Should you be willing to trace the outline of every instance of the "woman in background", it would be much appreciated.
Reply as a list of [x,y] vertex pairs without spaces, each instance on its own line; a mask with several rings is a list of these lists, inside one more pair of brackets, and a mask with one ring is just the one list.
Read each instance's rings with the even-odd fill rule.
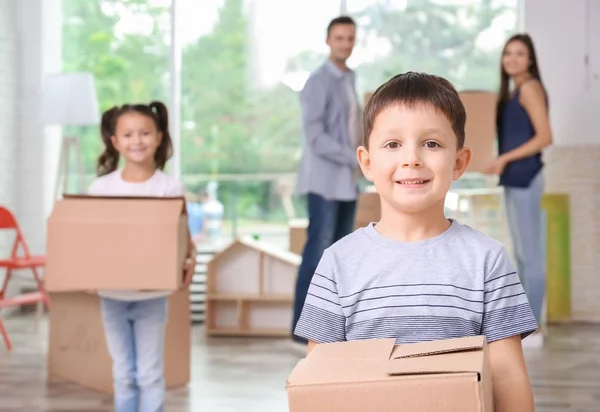
[[[546,287],[546,276],[543,250],[541,204],[544,188],[543,165],[541,151],[552,143],[552,136],[548,116],[548,99],[541,78],[533,42],[527,34],[516,34],[509,39],[505,45],[501,61],[501,83],[497,106],[497,124],[499,151],[499,156],[490,166],[488,172],[500,176],[500,185],[504,186],[506,212],[518,271],[536,318],[541,325],[542,311]],[[544,337],[540,332],[528,339],[541,345]]]

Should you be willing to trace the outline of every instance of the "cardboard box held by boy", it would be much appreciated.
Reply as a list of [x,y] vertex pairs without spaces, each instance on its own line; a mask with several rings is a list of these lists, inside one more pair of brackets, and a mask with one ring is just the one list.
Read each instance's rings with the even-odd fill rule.
[[317,345],[305,359],[301,359],[288,378],[287,385],[289,412],[493,412],[493,395],[487,344],[484,336],[469,337],[411,344],[396,345],[394,339],[361,340]]

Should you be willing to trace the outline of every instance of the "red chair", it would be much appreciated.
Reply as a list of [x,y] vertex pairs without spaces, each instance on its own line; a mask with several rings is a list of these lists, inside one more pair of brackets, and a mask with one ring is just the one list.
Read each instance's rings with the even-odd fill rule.
[[[38,268],[45,266],[46,259],[45,256],[32,256],[17,222],[12,213],[7,209],[0,206],[0,230],[14,230],[16,235],[10,257],[4,260],[0,259],[0,269],[5,268],[6,272],[2,288],[0,291],[0,310],[6,307],[26,305],[36,303],[43,303],[48,309],[50,304],[49,296],[45,289],[41,278],[38,272]],[[13,271],[28,269],[32,271],[38,287],[38,291],[5,298],[5,294]],[[0,317],[0,333],[3,337],[6,346],[9,351],[13,348],[5,328]],[[19,253],[19,249],[22,249],[22,253]]]

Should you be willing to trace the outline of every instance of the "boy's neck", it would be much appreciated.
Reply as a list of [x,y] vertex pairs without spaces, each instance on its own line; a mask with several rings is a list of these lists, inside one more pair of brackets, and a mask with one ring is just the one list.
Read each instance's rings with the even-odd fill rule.
[[443,208],[435,207],[423,212],[407,213],[399,212],[395,210],[390,210],[382,203],[382,217],[375,227],[378,233],[385,237],[396,241],[405,242],[417,242],[433,238],[445,232],[451,226],[451,222],[444,215]]
[[126,164],[121,174],[121,177],[124,181],[132,183],[139,183],[144,182],[148,180],[155,174],[156,170],[153,166],[149,167],[148,166],[134,165]]

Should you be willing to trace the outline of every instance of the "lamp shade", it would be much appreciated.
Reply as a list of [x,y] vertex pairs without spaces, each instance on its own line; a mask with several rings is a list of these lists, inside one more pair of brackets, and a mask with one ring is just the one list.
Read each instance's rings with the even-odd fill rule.
[[42,106],[44,123],[48,125],[73,126],[81,126],[97,124],[99,121],[99,108],[94,78],[91,73],[83,72],[76,72],[72,73],[61,73],[48,76],[45,80],[43,90]]

